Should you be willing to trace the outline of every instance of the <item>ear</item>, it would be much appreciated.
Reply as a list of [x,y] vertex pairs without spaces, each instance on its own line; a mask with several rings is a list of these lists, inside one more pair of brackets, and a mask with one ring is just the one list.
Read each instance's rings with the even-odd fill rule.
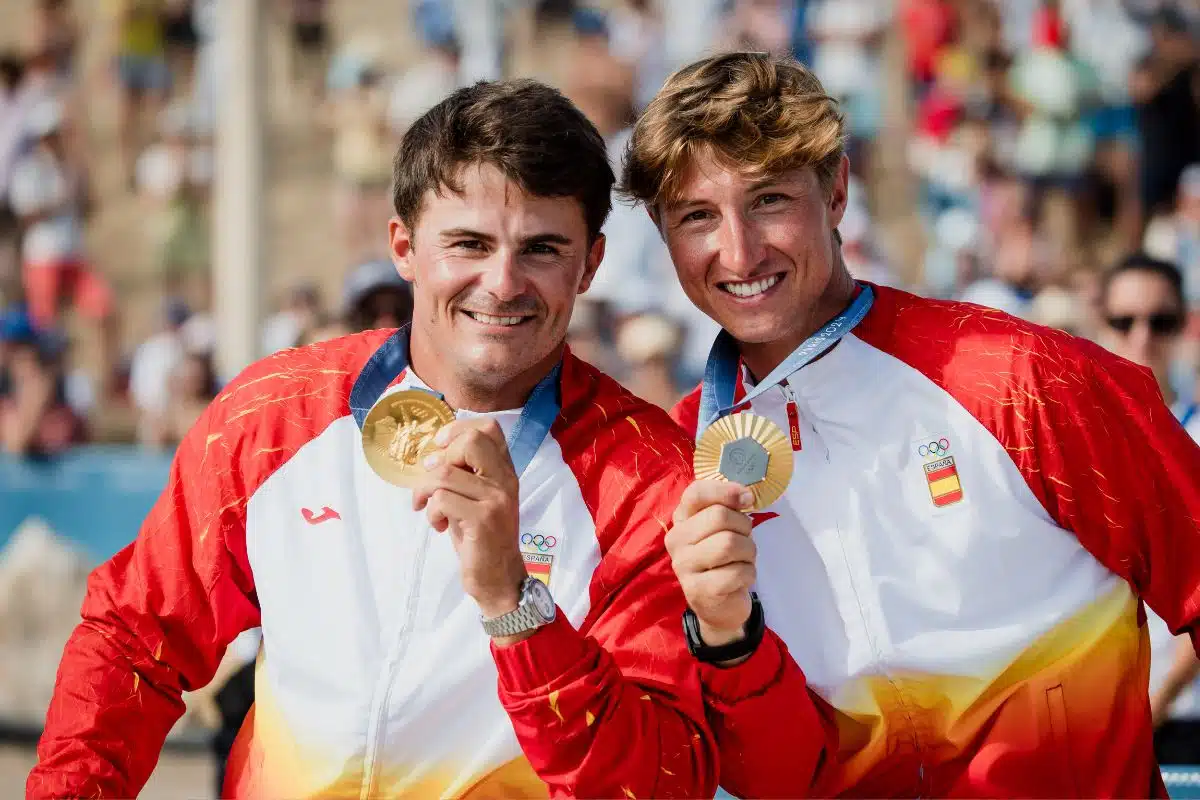
[[388,227],[390,254],[400,276],[411,283],[415,283],[415,270],[412,262],[413,248],[413,241],[412,234],[404,223],[399,217],[394,216],[389,220]]
[[578,292],[580,294],[584,293],[589,287],[602,261],[604,255],[606,242],[604,234],[599,234],[591,245],[585,263],[585,268]]
[[849,158],[843,154],[831,186],[827,208],[832,229],[836,228],[841,222],[846,210],[848,201]]

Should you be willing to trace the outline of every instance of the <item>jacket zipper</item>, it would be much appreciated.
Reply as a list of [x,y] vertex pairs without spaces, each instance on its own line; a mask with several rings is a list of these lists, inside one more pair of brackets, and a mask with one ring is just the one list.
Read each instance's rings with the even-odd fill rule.
[[406,651],[416,614],[416,608],[425,560],[431,538],[430,529],[426,528],[417,553],[415,570],[405,604],[405,609],[395,642],[384,665],[380,679],[374,694],[380,699],[374,706],[368,729],[363,770],[363,782],[359,800],[368,800],[374,794],[378,771],[376,767],[383,741],[390,698],[394,684],[394,674]]

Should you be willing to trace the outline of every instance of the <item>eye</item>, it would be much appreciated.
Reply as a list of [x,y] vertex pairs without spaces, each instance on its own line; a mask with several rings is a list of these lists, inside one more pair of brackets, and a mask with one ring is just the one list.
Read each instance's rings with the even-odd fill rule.
[[685,223],[700,221],[709,217],[709,213],[705,210],[695,210],[687,214],[680,220],[680,224],[687,224]]
[[773,205],[788,199],[784,195],[776,193],[770,193],[760,196],[758,201],[759,205],[766,206]]
[[462,250],[477,251],[485,250],[483,242],[476,240],[467,239],[463,240],[455,241],[452,245],[453,248]]
[[536,242],[531,244],[526,248],[528,253],[540,255],[559,255],[560,251],[552,245],[544,242]]

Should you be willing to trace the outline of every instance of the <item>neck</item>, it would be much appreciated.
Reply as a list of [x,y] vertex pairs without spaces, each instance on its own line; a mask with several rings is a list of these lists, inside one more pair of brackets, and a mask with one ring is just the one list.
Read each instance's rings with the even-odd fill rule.
[[442,394],[445,401],[451,408],[479,412],[492,412],[522,408],[536,387],[561,359],[566,342],[560,344],[544,359],[513,377],[494,382],[489,381],[488,376],[478,382],[465,380],[450,358],[434,349],[430,340],[420,334],[414,325],[410,339],[410,368],[429,387]]
[[824,290],[806,314],[804,324],[789,336],[769,342],[757,343],[738,342],[743,361],[756,381],[760,381],[764,378],[806,340],[845,309],[852,302],[856,285],[839,256],[834,271]]

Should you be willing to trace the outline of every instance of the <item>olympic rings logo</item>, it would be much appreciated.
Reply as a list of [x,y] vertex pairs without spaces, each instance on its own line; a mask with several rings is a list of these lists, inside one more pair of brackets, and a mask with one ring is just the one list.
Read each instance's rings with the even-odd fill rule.
[[918,452],[921,457],[936,456],[941,456],[947,454],[950,448],[950,442],[946,437],[926,444],[919,445]]
[[557,538],[551,535],[544,536],[539,534],[533,534],[525,533],[520,537],[520,542],[525,545],[531,545],[537,548],[541,552],[545,552],[553,548],[557,545]]

